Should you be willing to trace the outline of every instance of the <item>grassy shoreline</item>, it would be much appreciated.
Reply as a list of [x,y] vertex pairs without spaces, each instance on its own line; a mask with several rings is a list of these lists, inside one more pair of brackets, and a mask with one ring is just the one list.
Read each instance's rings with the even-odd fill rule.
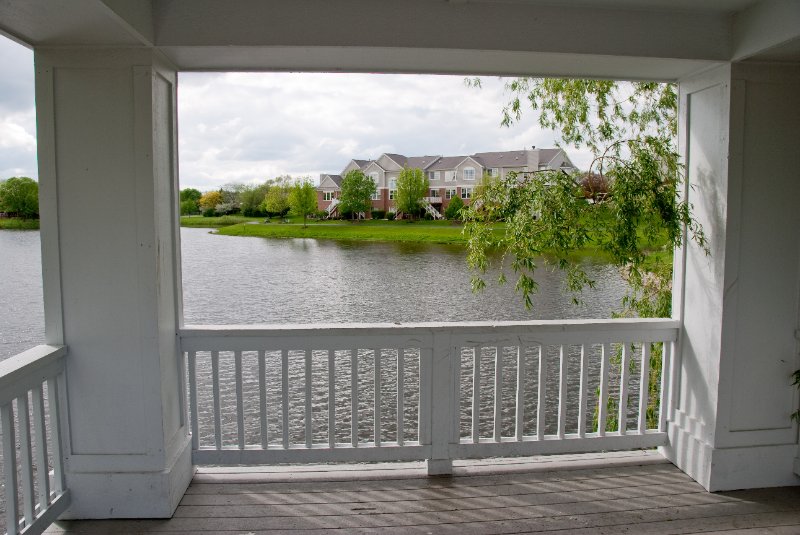
[[[240,216],[207,217],[181,217],[181,225],[189,227],[215,228],[220,235],[279,239],[306,238],[348,241],[389,242],[410,242],[466,246],[466,239],[462,233],[462,225],[446,221],[420,221],[412,223],[400,221],[370,220],[355,222],[336,220],[309,220],[307,227],[303,227],[301,218],[289,217],[285,223],[275,219],[269,223],[263,223],[264,218],[251,218]],[[603,261],[610,261],[609,254],[595,246],[588,246],[573,254],[575,259],[586,258]],[[655,265],[667,262],[671,263],[673,251],[654,246],[648,256],[648,265]],[[505,229],[501,222],[495,228],[495,232],[502,233]]]
[[40,227],[38,219],[30,219],[8,218],[0,218],[0,230],[38,230]]

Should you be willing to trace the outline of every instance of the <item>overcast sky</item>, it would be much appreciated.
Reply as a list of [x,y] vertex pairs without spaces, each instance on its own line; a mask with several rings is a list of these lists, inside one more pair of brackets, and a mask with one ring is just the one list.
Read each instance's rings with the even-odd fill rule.
[[[520,124],[509,128],[500,126],[502,106],[507,100],[502,79],[484,77],[482,89],[467,88],[461,76],[289,73],[260,74],[244,73],[181,73],[178,94],[180,187],[194,187],[206,191],[230,182],[259,182],[279,175],[310,176],[316,180],[320,173],[339,173],[352,158],[371,159],[386,151],[408,155],[461,155],[479,152],[554,146],[554,135],[537,127],[533,112],[527,113]],[[0,179],[15,176],[37,177],[32,52],[0,36]],[[567,151],[577,167],[586,168],[591,157],[573,149]]]

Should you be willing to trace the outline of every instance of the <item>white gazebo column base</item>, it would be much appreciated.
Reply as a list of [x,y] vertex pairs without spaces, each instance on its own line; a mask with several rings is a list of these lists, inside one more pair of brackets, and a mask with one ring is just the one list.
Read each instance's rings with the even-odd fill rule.
[[142,48],[39,48],[35,49],[38,144],[42,207],[46,214],[42,221],[44,299],[48,342],[68,345],[66,364],[69,433],[65,446],[67,483],[73,498],[69,518],[170,517],[192,477],[191,454],[183,390],[183,361],[177,333],[181,316],[180,267],[177,208],[176,89],[176,71],[158,53]]
[[683,318],[669,426],[670,445],[661,452],[710,491],[800,484],[792,469],[798,449],[798,428],[790,416],[797,406],[797,389],[791,385],[791,373],[800,367],[797,338],[800,279],[800,209],[800,66],[789,64],[734,63],[681,81],[681,147],[689,183],[688,198],[709,239],[710,256],[690,242],[676,258],[675,287],[684,291],[675,293],[674,310]]

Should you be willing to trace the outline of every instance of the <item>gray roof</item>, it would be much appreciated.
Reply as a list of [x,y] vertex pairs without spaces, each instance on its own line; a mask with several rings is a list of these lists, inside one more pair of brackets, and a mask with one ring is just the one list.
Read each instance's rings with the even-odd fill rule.
[[320,175],[320,185],[325,178],[330,178],[337,186],[341,186],[342,178],[340,175],[332,174],[324,174]]
[[408,158],[406,156],[398,154],[386,153],[384,154],[391,159],[401,167],[406,167]]
[[433,171],[437,170],[447,170],[455,168],[458,164],[462,162],[468,156],[443,156],[432,165],[428,169]]
[[[487,168],[516,167],[523,167],[529,165],[529,151],[505,151],[503,152],[494,152],[474,153],[473,158]],[[545,151],[543,149],[540,153]]]
[[[370,160],[353,159],[352,161],[356,163],[359,167],[360,169],[364,169],[370,162],[371,164],[371,160]],[[330,175],[333,176],[335,175]]]
[[539,155],[539,164],[547,164],[555,158],[559,153],[562,150],[557,148],[553,148],[551,149],[540,149]]
[[437,161],[442,157],[440,156],[419,156],[415,157],[407,157],[407,166],[410,168],[418,168],[424,170],[433,165]]

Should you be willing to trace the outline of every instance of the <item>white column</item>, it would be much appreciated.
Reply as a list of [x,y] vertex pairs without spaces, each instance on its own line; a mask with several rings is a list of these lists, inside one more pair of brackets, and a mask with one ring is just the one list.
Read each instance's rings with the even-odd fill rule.
[[43,269],[47,343],[66,343],[69,428],[65,447],[68,485],[72,493],[71,518],[170,517],[192,477],[191,458],[182,392],[182,362],[176,335],[181,316],[177,214],[176,87],[176,70],[154,52],[143,49],[84,49],[37,49],[35,54],[38,145],[41,185]]
[[691,243],[676,257],[676,287],[685,289],[675,295],[674,310],[684,321],[676,364],[679,368],[669,428],[670,445],[662,452],[710,491],[800,484],[792,469],[797,452],[797,426],[789,417],[798,405],[797,390],[791,386],[791,373],[800,367],[797,338],[800,280],[800,70],[796,65],[740,64],[723,66],[681,82],[681,147],[689,180],[688,198],[709,239],[710,256]]

